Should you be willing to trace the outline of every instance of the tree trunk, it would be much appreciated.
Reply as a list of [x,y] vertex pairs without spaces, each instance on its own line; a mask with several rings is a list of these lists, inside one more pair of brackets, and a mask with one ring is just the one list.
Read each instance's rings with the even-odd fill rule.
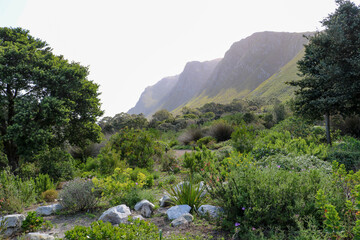
[[17,147],[13,141],[9,140],[4,142],[4,148],[6,156],[7,156],[8,162],[11,168],[11,171],[14,172],[19,166],[19,157],[17,154]]
[[332,145],[330,131],[330,115],[331,114],[327,113],[325,115],[325,120],[326,134],[327,142],[330,146]]

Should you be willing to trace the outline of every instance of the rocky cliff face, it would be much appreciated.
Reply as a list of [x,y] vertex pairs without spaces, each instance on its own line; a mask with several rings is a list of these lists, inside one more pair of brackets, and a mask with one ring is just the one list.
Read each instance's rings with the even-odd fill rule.
[[[208,102],[213,102],[226,103],[230,102],[235,98],[242,98],[248,95],[262,83],[278,72],[288,63],[298,55],[307,41],[303,36],[311,33],[262,32],[252,35],[233,44],[226,53],[223,59],[218,59],[206,62],[190,62],[186,65],[184,70],[178,77],[177,82],[173,81],[172,87],[166,88],[167,92],[162,92],[156,95],[155,90],[147,88],[141,96],[139,101],[134,108],[129,111],[129,113],[143,113],[147,115],[161,109],[174,110],[178,111],[182,106],[198,107]],[[296,73],[293,74],[289,78],[296,77]],[[152,88],[158,85],[157,84],[151,87]]]
[[138,114],[142,113],[147,116],[148,115],[150,115],[155,112],[158,107],[162,105],[164,97],[167,96],[170,91],[171,91],[178,81],[179,77],[177,74],[176,76],[166,77],[162,79],[154,85],[152,86],[147,87],[141,95],[140,98],[135,106],[128,111],[129,114]]
[[233,44],[226,53],[223,59],[218,65],[204,87],[205,95],[211,98],[215,96],[225,89],[234,89],[238,92],[248,93],[253,90],[296,56],[303,47],[306,41],[302,33],[265,32],[256,33],[247,38]]

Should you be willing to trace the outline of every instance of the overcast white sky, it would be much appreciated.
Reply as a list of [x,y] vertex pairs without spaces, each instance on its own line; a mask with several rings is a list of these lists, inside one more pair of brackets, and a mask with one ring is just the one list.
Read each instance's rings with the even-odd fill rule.
[[[216,0],[0,0],[0,26],[21,27],[30,30],[30,34],[48,42],[56,54],[90,67],[90,74],[89,78],[100,85],[102,107],[105,111],[105,116],[113,116],[117,113],[125,112],[135,105],[145,87],[152,85],[164,77],[179,74],[188,61],[204,61],[222,57],[233,43],[259,31],[280,31],[295,32],[314,31],[321,28],[320,21],[336,9],[335,0]],[[359,4],[360,0],[355,0],[355,4]]]

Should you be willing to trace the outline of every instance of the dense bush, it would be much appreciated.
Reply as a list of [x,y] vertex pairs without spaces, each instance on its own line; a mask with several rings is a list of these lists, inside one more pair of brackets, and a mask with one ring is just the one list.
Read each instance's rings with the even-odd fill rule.
[[208,134],[213,137],[218,141],[225,141],[230,139],[232,134],[234,130],[233,127],[226,122],[224,121],[219,121],[214,123],[209,127]]
[[295,138],[300,138],[298,137],[306,138],[311,132],[311,127],[309,123],[303,119],[296,117],[293,116],[286,119],[282,121],[278,124],[273,127],[272,130],[279,132],[290,132],[291,136]]
[[203,171],[205,167],[205,163],[209,161],[209,160],[213,160],[217,159],[216,154],[209,150],[204,147],[202,149],[198,148],[195,149],[197,150],[190,153],[185,153],[184,156],[183,163],[183,167],[189,170],[191,175],[192,174],[198,172]]
[[337,146],[332,149],[329,154],[328,159],[329,162],[336,161],[340,163],[340,164],[344,164],[347,170],[352,170],[356,171],[359,170],[360,166],[360,141],[354,138],[350,137],[344,137],[344,141],[342,142]]
[[48,174],[40,174],[34,179],[35,181],[35,189],[36,193],[40,196],[40,194],[46,191],[51,189],[55,189],[55,185],[52,180],[49,176]]
[[76,178],[65,185],[59,196],[61,200],[60,203],[66,209],[73,212],[87,210],[96,207],[100,198],[100,194],[92,182],[93,181]]
[[92,180],[96,188],[99,188],[102,192],[102,199],[109,201],[112,205],[116,205],[123,204],[125,199],[127,199],[128,195],[135,189],[141,189],[145,185],[146,177],[143,173],[139,172],[136,176],[136,178],[132,177],[133,169],[129,168],[124,170],[117,168],[112,175],[102,179],[95,178]]
[[30,204],[34,203],[37,195],[35,189],[35,185],[34,180],[30,179],[31,180],[23,180],[19,177],[15,176],[8,170],[4,170],[0,172],[0,200],[2,201],[1,205],[1,211],[10,213],[17,212],[21,212],[25,206],[27,208]]
[[161,156],[163,150],[158,145],[154,140],[154,136],[150,132],[146,131],[125,128],[122,129],[116,134],[111,137],[108,143],[108,147],[110,151],[115,151],[116,154],[119,154],[119,158],[126,161],[130,166],[143,168],[152,169],[154,162],[154,158],[157,154]]
[[205,136],[207,137],[204,137],[200,139],[196,142],[196,145],[200,147],[204,146],[207,147],[213,147],[216,142],[216,139],[214,137],[210,136]]
[[231,136],[232,142],[233,147],[238,151],[242,153],[246,153],[252,150],[255,140],[256,136],[254,128],[251,126],[247,126],[244,122],[237,127],[236,127],[234,132],[233,132]]
[[248,157],[240,154],[233,154],[230,158],[226,159],[220,164],[216,162],[209,162],[206,166],[206,170],[202,172],[205,180],[209,186],[208,190],[212,198],[219,201],[225,210],[226,216],[226,221],[224,222],[228,227],[233,228],[233,224],[237,222],[240,223],[239,231],[244,232],[251,231],[252,228],[259,228],[268,229],[271,227],[281,229],[291,228],[296,229],[297,225],[295,217],[301,219],[310,218],[314,219],[316,224],[320,225],[322,218],[315,206],[315,198],[316,192],[320,189],[325,189],[338,199],[337,206],[345,203],[338,198],[342,195],[333,183],[330,175],[319,169],[309,169],[302,171],[289,171],[280,165],[272,165],[264,167],[259,166]]
[[39,216],[36,215],[38,214],[34,211],[29,211],[31,212],[28,212],[26,217],[24,221],[23,220],[22,225],[21,227],[24,232],[35,232],[35,231],[51,229],[53,226],[50,221],[44,221],[43,217]]
[[71,155],[63,150],[59,148],[53,148],[50,150],[46,150],[42,152],[35,157],[36,161],[38,161],[40,166],[40,172],[43,174],[48,174],[54,181],[65,180],[70,180],[74,177],[76,168],[75,169],[74,161]]

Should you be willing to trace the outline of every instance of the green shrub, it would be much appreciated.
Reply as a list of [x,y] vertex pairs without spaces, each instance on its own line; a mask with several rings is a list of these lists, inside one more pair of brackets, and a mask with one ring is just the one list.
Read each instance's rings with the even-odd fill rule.
[[161,156],[164,150],[153,140],[154,136],[149,132],[141,130],[136,129],[130,129],[124,128],[110,138],[108,145],[111,151],[114,150],[118,154],[120,159],[125,160],[129,166],[134,167],[146,168],[152,170],[154,162],[154,158],[156,155]]
[[99,191],[95,187],[92,181],[76,178],[65,185],[59,196],[61,200],[60,203],[66,209],[73,212],[87,210],[96,207],[99,201],[100,197]]
[[137,188],[133,188],[126,194],[125,194],[123,198],[121,203],[124,204],[125,204],[131,208],[134,208],[135,204],[145,199],[151,202],[153,202],[155,201],[155,197],[152,191],[148,189],[148,190]]
[[185,153],[184,156],[183,163],[182,167],[189,169],[191,175],[192,174],[198,172],[203,171],[205,166],[205,163],[211,159],[217,159],[215,153],[203,147],[202,149],[196,147],[196,151],[194,151],[189,154],[190,153]]
[[232,142],[233,147],[238,151],[244,153],[246,153],[252,150],[256,135],[255,134],[254,128],[252,126],[248,126],[243,123],[242,124],[235,128],[235,129],[231,136]]
[[36,163],[32,162],[24,162],[26,163],[22,163],[19,169],[19,176],[23,179],[27,179],[34,178],[38,175],[40,170],[37,165]]
[[198,127],[193,126],[188,129],[182,134],[179,136],[178,141],[185,145],[189,145],[190,143],[194,142],[194,143],[203,137],[204,135],[203,131]]
[[163,171],[170,172],[174,172],[175,169],[178,168],[178,161],[175,155],[174,151],[167,151],[162,157],[160,161],[161,169]]
[[264,158],[257,162],[258,166],[268,167],[275,166],[281,166],[282,169],[290,171],[294,171],[298,172],[305,171],[313,169],[317,169],[326,173],[330,173],[332,169],[332,165],[328,162],[321,160],[315,156],[307,155],[302,155],[298,156],[293,154],[286,155],[278,154]]
[[131,176],[134,169],[129,168],[124,170],[117,168],[112,175],[102,179],[93,178],[92,180],[96,188],[100,189],[102,192],[102,198],[109,201],[111,205],[117,205],[122,204],[127,197],[128,194],[135,189],[141,189],[145,184],[146,177],[142,172],[138,172],[136,179],[132,180]]
[[22,225],[21,227],[24,232],[35,232],[41,230],[47,230],[52,228],[53,226],[50,221],[44,221],[43,217],[39,216],[36,215],[38,214],[34,211],[29,211],[31,212],[28,212],[26,217],[24,221],[23,220]]
[[35,190],[38,195],[39,195],[44,192],[51,189],[55,189],[55,185],[52,180],[49,176],[48,174],[40,174],[34,179],[35,181]]
[[140,173],[144,174],[146,177],[144,185],[145,188],[151,188],[154,184],[154,178],[152,174],[150,173],[145,169],[140,168],[136,168],[131,172],[130,176],[132,181],[137,181],[138,175]]
[[344,137],[344,140],[337,146],[332,149],[329,154],[328,159],[329,162],[336,161],[341,164],[345,164],[346,170],[352,170],[356,172],[356,171],[360,169],[360,141],[354,138],[350,137]]
[[0,172],[0,199],[3,199],[2,206],[2,211],[10,213],[17,212],[22,212],[23,208],[28,206],[33,203],[34,203],[37,195],[35,191],[35,182],[31,179],[27,180],[23,180],[17,176],[14,176],[8,169]]
[[200,185],[201,184],[195,184],[191,178],[190,181],[186,181],[179,184],[175,186],[170,187],[168,191],[169,194],[173,204],[176,205],[183,205],[185,204],[190,206],[191,208],[191,212],[193,212],[197,210],[200,206],[206,203],[207,199],[206,189],[205,187]]
[[226,122],[224,121],[218,121],[213,124],[210,127],[208,131],[208,134],[213,137],[218,141],[225,141],[230,139],[232,134],[234,130],[233,127]]
[[34,158],[38,161],[40,166],[40,172],[43,174],[48,174],[54,181],[65,180],[70,180],[74,177],[75,171],[75,164],[72,156],[68,153],[59,148],[52,148],[54,149],[44,151],[39,154]]
[[215,143],[216,143],[216,139],[214,137],[210,136],[205,136],[207,137],[204,137],[198,140],[196,143],[197,146],[202,147],[202,146],[209,147]]
[[113,226],[108,222],[104,223],[101,221],[93,222],[90,227],[80,226],[76,226],[71,230],[65,232],[65,239],[70,240],[97,240],[101,239],[114,240],[122,239],[127,240],[155,240],[159,239],[159,231],[155,224],[140,220],[129,220],[131,224],[119,224],[119,226]]
[[44,191],[46,192],[41,193],[41,198],[45,200],[47,202],[51,202],[55,201],[58,197],[58,193],[55,189],[52,189],[48,190]]
[[297,216],[303,219],[310,217],[316,220],[316,224],[320,226],[321,218],[321,213],[318,212],[315,206],[315,199],[316,191],[320,189],[326,189],[333,194],[337,196],[341,195],[336,187],[332,183],[331,175],[327,174],[323,171],[317,169],[313,169],[302,171],[289,171],[280,165],[272,165],[265,167],[258,166],[252,161],[251,157],[234,153],[230,158],[226,159],[220,164],[216,162],[210,162],[202,173],[208,188],[209,193],[214,200],[218,200],[225,211],[226,218],[224,222],[227,227],[232,228],[235,222],[240,223],[240,232],[246,232],[253,228],[268,228],[272,227],[284,230],[288,228],[292,228],[296,230],[297,226],[294,216]]
[[273,127],[272,130],[279,132],[284,132],[288,131],[295,138],[300,138],[298,137],[306,138],[311,132],[311,127],[308,123],[308,122],[303,119],[296,117],[293,116],[286,119],[282,121],[278,124]]

